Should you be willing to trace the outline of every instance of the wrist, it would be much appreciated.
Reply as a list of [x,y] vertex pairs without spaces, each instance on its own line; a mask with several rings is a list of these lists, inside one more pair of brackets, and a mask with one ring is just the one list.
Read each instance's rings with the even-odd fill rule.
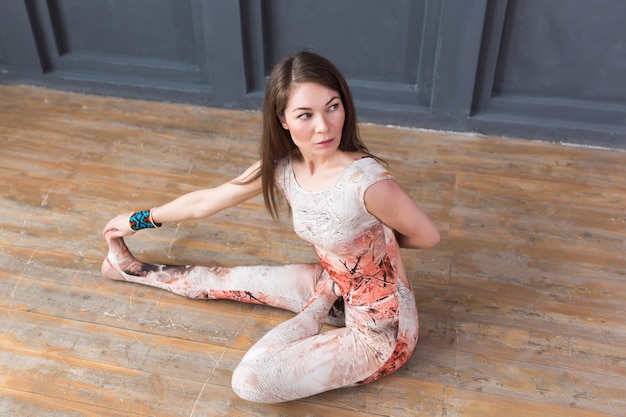
[[141,210],[134,213],[130,215],[129,220],[129,225],[132,230],[136,231],[148,228],[158,228],[163,224],[155,222],[152,218],[152,210]]

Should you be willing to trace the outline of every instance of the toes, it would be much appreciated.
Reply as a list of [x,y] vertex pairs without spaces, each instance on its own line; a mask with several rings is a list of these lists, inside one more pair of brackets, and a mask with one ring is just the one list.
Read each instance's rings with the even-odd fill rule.
[[107,256],[103,262],[101,268],[101,272],[104,277],[115,280],[124,280],[124,278],[120,272],[116,269],[110,260],[108,256]]

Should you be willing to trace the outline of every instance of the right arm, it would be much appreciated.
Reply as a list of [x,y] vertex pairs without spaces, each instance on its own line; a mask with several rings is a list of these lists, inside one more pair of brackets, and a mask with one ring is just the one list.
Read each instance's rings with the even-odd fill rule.
[[[240,204],[261,193],[261,178],[259,177],[249,182],[245,181],[260,169],[260,161],[250,167],[241,175],[233,180],[213,188],[194,191],[183,195],[163,205],[152,209],[152,220],[156,223],[171,223],[208,217],[223,210]],[[132,212],[119,215],[108,222],[103,231],[104,236],[108,239],[130,235],[134,233],[129,224],[129,218]]]

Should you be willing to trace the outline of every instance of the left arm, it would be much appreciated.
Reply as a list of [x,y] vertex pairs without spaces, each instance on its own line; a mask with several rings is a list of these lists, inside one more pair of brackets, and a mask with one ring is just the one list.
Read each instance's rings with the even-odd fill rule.
[[369,212],[395,231],[400,247],[407,248],[430,248],[435,246],[439,243],[440,237],[437,227],[402,188],[393,180],[384,180],[371,185],[366,191],[364,197],[366,207]]

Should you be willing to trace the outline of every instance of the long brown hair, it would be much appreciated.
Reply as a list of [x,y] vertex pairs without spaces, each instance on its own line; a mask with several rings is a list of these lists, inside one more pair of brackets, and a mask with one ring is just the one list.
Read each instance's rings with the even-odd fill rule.
[[279,161],[286,157],[299,155],[299,150],[292,141],[289,131],[285,130],[281,122],[292,90],[295,84],[307,82],[312,82],[320,84],[339,93],[345,112],[345,118],[339,150],[346,152],[362,152],[373,157],[360,138],[358,130],[357,119],[352,96],[346,81],[338,69],[326,58],[308,51],[302,51],[284,58],[271,70],[266,90],[263,108],[263,122],[260,152],[261,165],[260,172],[255,175],[256,179],[260,175],[262,179],[262,188],[265,206],[274,219],[278,219],[277,192],[275,181],[275,169]]

